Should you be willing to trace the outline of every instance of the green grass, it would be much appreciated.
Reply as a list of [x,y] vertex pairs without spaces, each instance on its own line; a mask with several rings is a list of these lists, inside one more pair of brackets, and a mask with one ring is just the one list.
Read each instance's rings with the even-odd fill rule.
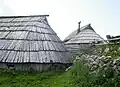
[[10,71],[2,69],[0,69],[0,87],[74,87],[71,83],[72,79],[71,81],[70,74],[67,72],[64,73],[60,72],[46,72],[42,73],[36,72],[28,73],[30,72],[20,72]]
[[[85,65],[84,67],[83,61],[78,61],[73,65],[72,69],[66,72],[41,72],[43,73],[35,72],[28,72],[14,71],[2,69],[0,69],[0,87],[120,87],[120,75],[116,75],[112,69],[112,73],[109,68],[107,69],[105,70],[107,71],[101,70],[101,71],[96,73],[92,73],[90,74],[89,70]],[[117,50],[120,46],[120,44],[107,44],[109,45],[105,45],[99,46],[95,48],[96,52],[92,51],[94,54],[98,53],[99,55],[103,55],[115,57],[119,57],[120,56],[120,52],[118,51]],[[106,53],[104,53],[105,48],[110,48],[110,50]],[[99,48],[103,49],[102,50],[100,53]],[[74,58],[76,55],[80,55],[79,53],[75,55],[74,54]],[[113,51],[116,51],[118,52],[117,53],[115,52]]]
[[[46,72],[42,73],[36,72],[24,72],[12,71],[8,70],[0,69],[0,87],[120,87],[120,76],[117,76],[114,74],[109,73],[109,70],[105,71],[101,71],[95,74],[96,73],[89,73],[89,71],[87,67],[81,62],[83,61],[78,61],[73,65],[72,69],[66,72]],[[105,73],[106,77],[104,77],[104,75]]]

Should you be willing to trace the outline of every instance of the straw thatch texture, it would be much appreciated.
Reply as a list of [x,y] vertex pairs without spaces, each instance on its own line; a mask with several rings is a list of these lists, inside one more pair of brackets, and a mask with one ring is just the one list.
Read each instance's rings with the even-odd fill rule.
[[37,15],[33,16],[14,16],[0,17],[0,62],[3,63],[22,64],[26,63],[27,64],[37,63],[38,64],[42,63],[46,64],[53,63],[71,63],[70,56],[69,54],[64,47],[64,45],[56,34],[50,26],[46,18],[47,15]]

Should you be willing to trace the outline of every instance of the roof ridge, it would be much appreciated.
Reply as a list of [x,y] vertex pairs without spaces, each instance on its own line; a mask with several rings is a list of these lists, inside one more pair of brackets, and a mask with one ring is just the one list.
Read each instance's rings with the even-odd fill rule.
[[82,26],[81,29],[86,27],[92,24],[90,22],[89,24]]
[[[77,29],[75,30],[71,33],[65,38],[64,41],[67,41],[68,39],[69,38],[69,40],[78,34],[76,32],[77,32]],[[78,33],[79,34],[81,31],[83,31],[85,27],[86,27],[91,24],[91,23],[88,24],[81,27],[80,27],[80,32]],[[74,33],[75,35],[73,36],[70,35]],[[70,38],[69,37],[70,37]]]
[[[89,27],[89,29],[92,29],[95,32],[95,30],[92,28],[91,23],[88,24],[84,26],[83,26],[80,28],[81,30],[82,31],[88,28],[87,27]],[[90,26],[90,27],[89,26]],[[79,32],[80,33],[80,32]]]
[[45,17],[50,15],[26,15],[27,16],[23,15],[25,16],[0,16],[0,18],[16,18],[29,17],[44,17],[45,16]]

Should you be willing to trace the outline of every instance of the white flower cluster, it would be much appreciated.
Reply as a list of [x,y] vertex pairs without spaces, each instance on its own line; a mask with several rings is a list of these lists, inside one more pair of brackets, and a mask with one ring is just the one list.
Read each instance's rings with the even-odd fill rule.
[[99,71],[101,69],[107,69],[108,67],[112,68],[115,72],[120,73],[120,57],[116,59],[115,59],[110,56],[101,56],[93,55],[83,54],[79,56],[76,56],[76,58],[74,62],[78,61],[79,60],[83,61],[84,64],[88,67],[90,71],[94,72],[95,71]]

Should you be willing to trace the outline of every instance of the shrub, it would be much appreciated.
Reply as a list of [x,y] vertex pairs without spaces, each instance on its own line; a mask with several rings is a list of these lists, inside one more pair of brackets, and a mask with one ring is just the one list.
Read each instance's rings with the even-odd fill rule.
[[85,66],[81,60],[78,60],[73,66],[71,70],[70,70],[72,78],[73,78],[73,82],[75,86],[76,87],[120,87],[120,76],[116,74],[112,68],[110,67],[105,68],[107,69],[102,69],[97,72],[90,72],[88,68]]

